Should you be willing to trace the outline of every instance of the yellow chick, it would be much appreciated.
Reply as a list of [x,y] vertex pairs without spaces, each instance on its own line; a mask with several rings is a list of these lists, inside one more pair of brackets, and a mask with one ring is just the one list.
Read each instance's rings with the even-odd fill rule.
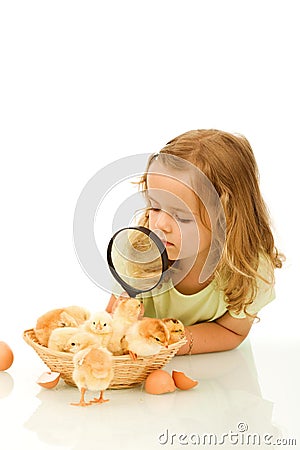
[[[76,353],[73,358],[74,368],[73,375],[73,379],[81,394],[80,401],[77,403],[70,403],[75,406],[87,406],[96,403],[101,403],[109,401],[109,400],[103,398],[104,391],[109,387],[114,375],[112,354],[105,348],[87,348]],[[100,391],[100,396],[88,402],[85,401],[84,397],[87,390],[96,391]]]
[[65,327],[61,328],[57,328],[52,331],[48,342],[48,348],[52,350],[57,351],[63,352],[68,351],[67,346],[69,339],[79,331],[79,328],[75,327]]
[[72,316],[78,323],[82,323],[90,317],[90,312],[85,308],[80,306],[76,306],[72,305],[74,306],[69,306],[64,308],[68,314]]
[[162,347],[168,347],[169,336],[169,332],[165,324],[160,319],[148,318],[143,318],[145,319],[136,322],[127,330],[126,334],[121,343],[122,344],[123,352],[127,351],[132,359],[136,360],[138,356],[148,356],[158,354]]
[[93,314],[91,316],[81,327],[84,330],[94,334],[98,341],[99,346],[103,347],[107,347],[110,340],[112,336],[113,331],[112,324],[112,316],[108,312],[104,311],[100,311]]
[[135,298],[125,297],[120,297],[116,307],[114,308],[113,315],[112,325],[113,329],[113,333],[111,339],[109,343],[108,348],[114,355],[119,355],[123,354],[121,344],[121,340],[130,326],[137,321],[140,315],[141,311],[141,304],[139,300]]
[[50,310],[38,318],[35,329],[35,333],[36,337],[40,344],[46,346],[48,345],[48,341],[52,331],[57,328],[68,327],[77,327],[89,318],[89,312],[84,308],[77,306],[68,307]]
[[78,331],[78,332],[71,336],[67,342],[65,346],[65,351],[73,353],[76,353],[80,351],[89,347],[98,347],[99,343],[97,338],[94,334],[84,331]]
[[179,341],[185,337],[185,335],[184,326],[180,320],[172,318],[164,318],[162,320],[167,327],[170,333],[169,344],[170,345]]
[[124,297],[118,304],[116,308],[113,313],[112,324],[113,331],[112,336],[108,345],[108,349],[115,355],[122,355],[123,353],[121,344],[121,340],[130,326],[137,321],[141,311],[141,304],[139,300],[135,298],[130,298]]

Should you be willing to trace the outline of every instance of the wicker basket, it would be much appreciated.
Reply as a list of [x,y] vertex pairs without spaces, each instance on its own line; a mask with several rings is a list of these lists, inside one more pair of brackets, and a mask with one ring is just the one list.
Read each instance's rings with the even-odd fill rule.
[[[113,357],[114,377],[108,389],[116,389],[131,388],[142,383],[150,373],[156,369],[160,369],[168,363],[178,351],[180,347],[186,343],[185,338],[178,342],[162,349],[159,354],[147,357],[139,357],[134,362],[128,355],[116,356]],[[62,378],[67,384],[75,386],[72,375],[74,367],[73,364],[73,354],[70,353],[54,351],[40,344],[37,340],[33,329],[25,330],[23,334],[24,341],[32,347],[51,371],[59,372]]]

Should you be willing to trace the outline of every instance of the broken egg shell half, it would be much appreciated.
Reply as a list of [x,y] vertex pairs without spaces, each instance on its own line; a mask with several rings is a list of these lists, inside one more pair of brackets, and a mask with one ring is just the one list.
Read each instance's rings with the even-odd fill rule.
[[182,390],[186,390],[190,389],[194,387],[198,384],[198,381],[192,379],[188,377],[182,372],[177,371],[173,371],[172,373],[172,377],[177,388],[181,389]]
[[55,387],[58,383],[60,378],[60,373],[56,372],[45,372],[38,378],[37,383],[38,384],[42,387],[44,388],[51,389]]
[[145,383],[145,391],[150,394],[162,394],[170,392],[175,392],[176,388],[174,381],[171,375],[167,372],[161,369],[156,369],[151,373],[147,376]]

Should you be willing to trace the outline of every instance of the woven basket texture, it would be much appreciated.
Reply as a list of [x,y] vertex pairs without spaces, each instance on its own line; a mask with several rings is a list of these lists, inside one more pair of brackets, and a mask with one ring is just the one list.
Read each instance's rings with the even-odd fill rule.
[[[170,345],[166,348],[162,348],[159,354],[147,357],[138,357],[136,361],[132,360],[129,355],[113,356],[114,377],[108,389],[121,389],[134,387],[142,383],[150,373],[165,366],[175,355],[181,346],[187,342],[185,338],[178,342]],[[54,351],[40,344],[35,335],[34,329],[29,329],[23,332],[23,337],[26,343],[31,346],[51,371],[60,373],[63,380],[69,385],[76,386],[72,376],[74,368],[73,361],[73,354],[65,352],[60,352]]]

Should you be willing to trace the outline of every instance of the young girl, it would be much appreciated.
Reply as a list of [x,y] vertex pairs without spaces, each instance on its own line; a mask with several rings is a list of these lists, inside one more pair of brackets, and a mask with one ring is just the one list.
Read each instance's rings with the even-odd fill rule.
[[[143,297],[145,316],[162,318],[169,317],[181,320],[185,327],[187,342],[177,354],[193,354],[234,349],[246,338],[260,309],[274,299],[274,269],[282,267],[282,260],[275,246],[270,226],[270,219],[259,189],[258,170],[252,149],[245,137],[217,130],[192,130],[181,135],[171,141],[157,154],[151,156],[145,173],[140,182],[141,186],[146,192],[148,207],[141,223],[159,235],[165,244],[171,269],[169,279]],[[112,295],[106,311],[112,312],[116,298]],[[211,204],[215,203],[215,196],[220,205],[212,208]]]

